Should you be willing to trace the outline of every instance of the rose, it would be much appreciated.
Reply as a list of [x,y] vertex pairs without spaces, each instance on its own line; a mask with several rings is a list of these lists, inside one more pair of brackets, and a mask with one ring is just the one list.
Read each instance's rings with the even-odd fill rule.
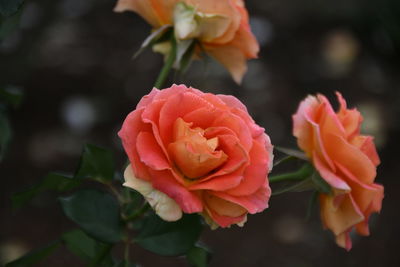
[[[256,58],[260,47],[250,29],[249,22],[248,13],[245,8],[243,0],[173,0],[119,0],[115,8],[116,12],[133,11],[140,15],[156,29],[166,25],[173,25],[175,30],[175,35],[178,42],[183,40],[196,39],[201,45],[196,48],[201,48],[227,68],[237,83],[240,83],[243,76],[246,71],[246,60]],[[157,49],[160,52],[166,53],[165,46]]]
[[267,176],[272,164],[272,144],[262,128],[255,123],[248,113],[246,107],[235,97],[227,95],[214,95],[181,85],[174,85],[170,88],[162,90],[153,89],[150,94],[143,97],[135,110],[127,116],[119,133],[124,148],[131,163],[125,171],[125,186],[132,188],[143,194],[158,215],[165,220],[172,221],[179,220],[183,213],[201,213],[212,227],[218,226],[225,227],[246,222],[247,214],[260,212],[267,208],[270,192]]
[[371,213],[380,211],[383,197],[383,186],[374,183],[376,175],[376,167],[380,162],[372,137],[359,134],[362,117],[356,109],[347,109],[346,103],[341,94],[337,92],[337,97],[340,104],[339,110],[336,114],[324,95],[309,96],[302,102],[293,118],[294,126],[293,134],[297,137],[299,146],[311,160],[320,175],[332,188],[332,192],[328,194],[321,193],[319,198],[321,217],[324,226],[329,229],[335,234],[337,245],[350,250],[352,245],[349,233],[354,229],[361,235],[369,235],[368,220]]

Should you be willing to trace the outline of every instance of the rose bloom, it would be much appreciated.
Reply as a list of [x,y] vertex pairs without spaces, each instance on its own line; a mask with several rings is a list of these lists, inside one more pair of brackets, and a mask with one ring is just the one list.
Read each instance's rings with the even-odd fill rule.
[[376,167],[380,162],[373,141],[373,137],[360,134],[360,126],[363,119],[359,112],[355,109],[348,109],[346,103],[341,94],[337,92],[337,97],[341,108],[335,113],[331,105],[324,95],[309,96],[301,103],[296,113],[293,117],[294,125],[293,133],[297,137],[299,146],[311,160],[320,175],[332,188],[332,192],[328,194],[320,194],[320,209],[323,225],[335,234],[337,245],[350,250],[352,245],[349,233],[355,228],[356,232],[361,235],[369,235],[368,220],[372,212],[380,212],[383,195],[383,186],[374,183],[376,175]]
[[[114,10],[118,12],[129,11],[134,11],[144,18],[155,30],[165,25],[173,25],[177,42],[184,40],[195,39],[201,43],[201,48],[227,68],[237,83],[241,82],[243,76],[247,69],[246,62],[247,59],[257,58],[259,46],[255,38],[250,29],[249,22],[248,13],[245,8],[243,0],[163,0],[119,0]],[[163,50],[165,54],[165,48],[160,48],[159,51]]]
[[246,108],[237,98],[227,95],[214,95],[181,85],[175,85],[163,90],[153,89],[149,95],[144,96],[138,104],[136,109],[127,116],[119,133],[131,164],[125,171],[125,186],[135,189],[141,193],[161,218],[168,221],[175,221],[181,218],[182,213],[201,213],[213,229],[218,226],[227,227],[233,224],[242,225],[246,220],[248,213],[254,214],[267,208],[271,191],[268,184],[267,176],[272,164],[272,146],[269,138],[261,127],[257,125],[249,115]]

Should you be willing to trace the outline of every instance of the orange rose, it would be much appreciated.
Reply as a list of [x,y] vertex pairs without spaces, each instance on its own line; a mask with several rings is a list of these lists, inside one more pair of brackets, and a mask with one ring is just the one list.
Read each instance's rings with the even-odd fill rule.
[[368,220],[371,213],[380,211],[383,197],[383,186],[374,183],[376,175],[376,167],[380,162],[371,136],[360,135],[360,126],[363,118],[356,109],[347,109],[346,103],[341,94],[337,93],[340,109],[336,114],[324,95],[308,96],[300,105],[297,112],[293,117],[294,125],[293,133],[298,139],[298,145],[310,159],[322,178],[333,188],[331,194],[319,194],[321,217],[323,224],[335,234],[337,245],[350,250],[352,245],[349,233],[354,229],[361,235],[369,235]]
[[218,226],[225,227],[235,224],[243,224],[246,220],[247,214],[260,212],[267,208],[270,192],[267,176],[272,164],[272,148],[269,138],[261,127],[256,124],[249,115],[245,107],[239,100],[232,96],[203,93],[197,89],[187,88],[183,85],[174,85],[170,88],[162,90],[153,89],[149,95],[143,97],[133,112],[128,115],[119,133],[125,150],[131,163],[125,171],[125,185],[139,191],[150,204],[158,215],[165,220],[172,221],[179,220],[183,213],[201,213],[212,227]]
[[[116,12],[133,11],[140,15],[156,29],[166,25],[173,25],[176,38],[178,42],[183,40],[194,39],[198,40],[205,51],[227,68],[237,83],[241,82],[243,76],[247,69],[246,62],[247,59],[257,58],[259,46],[255,38],[250,29],[248,14],[245,8],[243,0],[174,0],[119,0],[115,8]],[[158,50],[165,52],[165,47]]]

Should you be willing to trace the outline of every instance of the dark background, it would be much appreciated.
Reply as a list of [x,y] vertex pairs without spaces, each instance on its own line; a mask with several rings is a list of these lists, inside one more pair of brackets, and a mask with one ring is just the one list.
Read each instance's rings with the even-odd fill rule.
[[[400,266],[399,241],[399,195],[400,107],[400,0],[332,0],[249,0],[245,1],[251,16],[252,27],[261,45],[260,59],[249,62],[249,69],[241,87],[236,85],[224,69],[211,61],[194,63],[185,77],[177,77],[174,82],[182,82],[208,92],[233,94],[243,101],[258,124],[264,127],[275,145],[295,147],[295,140],[291,135],[291,116],[295,111],[300,100],[310,93],[322,92],[334,101],[334,90],[341,91],[351,107],[355,106],[364,114],[363,132],[375,136],[382,162],[378,169],[377,182],[385,185],[385,197],[381,214],[371,218],[371,237],[353,237],[353,249],[349,252],[337,247],[330,232],[322,230],[317,210],[313,214],[310,221],[304,220],[309,193],[294,193],[273,197],[270,202],[270,208],[261,214],[250,216],[244,228],[205,230],[202,239],[215,253],[210,266]],[[72,171],[76,168],[83,144],[87,142],[110,148],[116,153],[121,170],[125,156],[116,134],[124,118],[135,106],[140,98],[149,92],[162,65],[162,57],[148,50],[133,61],[131,57],[149,33],[150,27],[138,16],[132,13],[118,14],[112,12],[115,0],[30,0],[25,4],[19,28],[0,44],[0,86],[15,86],[24,90],[25,96],[22,106],[10,114],[15,135],[8,154],[0,166],[0,265],[35,247],[45,245],[73,226],[63,215],[54,195],[44,194],[27,207],[13,214],[9,199],[12,193],[22,190],[33,184],[50,171]],[[132,250],[132,259],[144,266],[186,266],[183,259],[159,257],[134,246]],[[60,249],[41,266],[81,266],[79,259],[64,249]],[[121,251],[115,249],[115,255],[120,256]]]

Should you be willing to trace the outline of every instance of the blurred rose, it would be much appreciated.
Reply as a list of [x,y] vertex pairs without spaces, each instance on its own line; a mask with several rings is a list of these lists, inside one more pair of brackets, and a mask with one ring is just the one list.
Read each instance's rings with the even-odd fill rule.
[[244,6],[243,0],[184,0],[119,0],[115,8],[116,12],[133,11],[140,15],[156,29],[166,25],[173,25],[177,42],[194,38],[201,43],[202,49],[217,60],[228,69],[236,82],[240,83],[247,68],[246,61],[248,59],[256,58],[260,47],[250,29],[249,22],[248,13]]
[[201,213],[212,227],[226,227],[232,224],[243,224],[246,220],[247,214],[260,212],[267,208],[270,192],[267,176],[272,164],[272,145],[264,130],[255,123],[249,115],[245,106],[233,96],[208,94],[182,85],[172,87],[161,91],[154,88],[149,95],[143,97],[135,110],[128,115],[119,133],[125,150],[131,163],[125,172],[125,186],[133,188],[142,193],[159,216],[165,220],[172,221],[179,220],[183,213]]
[[336,114],[324,95],[308,96],[300,105],[297,112],[293,117],[294,125],[293,133],[298,139],[298,145],[309,157],[321,176],[332,188],[332,192],[328,194],[320,194],[321,219],[325,227],[331,230],[335,234],[337,245],[350,250],[352,245],[349,233],[354,229],[361,235],[369,235],[368,220],[372,212],[380,212],[383,195],[383,186],[374,183],[376,175],[376,167],[380,162],[371,136],[360,135],[360,127],[362,120],[360,113],[355,109],[347,109],[346,103],[341,94],[337,93],[340,109]]

